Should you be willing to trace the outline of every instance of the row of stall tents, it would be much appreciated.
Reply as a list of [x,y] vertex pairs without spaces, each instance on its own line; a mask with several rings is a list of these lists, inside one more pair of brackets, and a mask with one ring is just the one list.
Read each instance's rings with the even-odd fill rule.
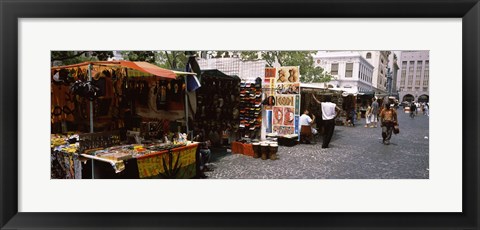
[[[197,74],[193,72],[178,71],[162,68],[147,62],[117,61],[94,61],[70,65],[51,67],[52,96],[51,101],[52,111],[52,123],[70,121],[82,123],[82,119],[89,119],[89,131],[94,133],[94,111],[97,111],[93,102],[97,98],[106,96],[112,98],[105,104],[100,105],[104,107],[111,107],[116,103],[122,103],[121,97],[125,90],[120,88],[130,86],[124,83],[133,80],[157,81],[162,80],[183,80],[187,85],[187,80]],[[88,106],[79,106],[79,102],[75,98],[84,101]],[[91,84],[94,80],[98,84]],[[186,94],[184,100],[188,100]],[[188,108],[184,110],[188,113]],[[138,89],[142,89],[141,85]]]

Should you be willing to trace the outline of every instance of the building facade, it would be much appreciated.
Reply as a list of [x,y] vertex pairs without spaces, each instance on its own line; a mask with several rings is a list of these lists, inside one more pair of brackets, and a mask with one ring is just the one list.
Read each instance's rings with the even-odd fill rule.
[[315,67],[320,66],[328,73],[333,76],[333,80],[327,83],[329,88],[338,88],[350,93],[371,93],[373,89],[372,83],[373,79],[372,77],[374,68],[359,52],[351,51],[332,52],[324,51],[320,51],[313,57]]
[[389,60],[388,58],[392,51],[360,51],[360,54],[374,67],[373,74],[373,79],[372,84],[376,93],[387,94],[387,68]]
[[412,101],[427,102],[429,99],[429,51],[401,51],[401,57],[400,74],[397,80],[397,87],[400,101]]
[[[401,60],[400,61],[401,55],[401,51],[392,51],[392,55],[389,55],[389,61],[388,63],[389,71],[386,72],[391,74],[387,75],[387,89],[388,94],[394,96],[398,97],[397,82],[398,76],[399,76]],[[388,82],[391,82],[389,86]]]

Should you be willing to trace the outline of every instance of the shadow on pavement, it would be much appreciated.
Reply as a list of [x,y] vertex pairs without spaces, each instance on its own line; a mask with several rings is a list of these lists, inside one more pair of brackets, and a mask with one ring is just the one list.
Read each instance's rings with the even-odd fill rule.
[[221,159],[228,155],[232,154],[233,153],[226,151],[229,149],[226,147],[212,147],[211,149],[212,153],[211,157],[210,162],[213,163],[220,160]]

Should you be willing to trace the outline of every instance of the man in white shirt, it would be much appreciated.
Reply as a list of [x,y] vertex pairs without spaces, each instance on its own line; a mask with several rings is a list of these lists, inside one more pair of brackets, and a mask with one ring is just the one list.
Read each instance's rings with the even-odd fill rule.
[[315,119],[315,117],[312,113],[312,119],[309,115],[309,112],[306,108],[304,112],[300,117],[299,119],[300,133],[300,141],[302,142],[306,142],[308,145],[312,140],[312,134],[314,134],[313,128],[311,126],[313,123]]
[[324,138],[323,139],[322,148],[328,148],[328,146],[332,138],[335,126],[335,118],[337,115],[341,110],[337,105],[331,102],[331,96],[329,95],[328,94],[325,98],[325,102],[321,102],[312,94],[313,98],[317,103],[321,104],[322,112],[322,118],[324,122],[325,130]]

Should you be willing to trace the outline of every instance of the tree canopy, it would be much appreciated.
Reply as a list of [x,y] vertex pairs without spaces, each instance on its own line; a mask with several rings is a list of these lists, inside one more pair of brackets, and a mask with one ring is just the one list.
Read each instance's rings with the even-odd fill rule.
[[154,51],[123,51],[119,52],[121,53],[124,59],[131,61],[142,61],[151,63],[155,63],[156,61],[156,55]]
[[121,54],[125,60],[134,61],[145,61],[156,65],[163,68],[172,69],[184,69],[187,62],[187,58],[184,51],[122,51]]
[[[230,53],[238,53],[240,58],[245,61],[260,60],[265,60],[267,64],[267,67],[273,67],[276,62],[281,66],[300,66],[300,81],[306,83],[328,82],[332,79],[331,75],[325,72],[323,68],[314,66],[313,55],[316,51],[213,51],[206,53],[211,53],[213,58],[230,57]],[[163,68],[172,69],[184,69],[187,63],[188,59],[185,54],[185,51],[122,51],[122,55],[126,60],[135,61],[146,61],[157,65]]]
[[186,56],[184,51],[163,51],[157,53],[157,56],[160,62],[158,63],[160,67],[172,69],[185,69],[188,60]]
[[266,61],[268,67],[273,67],[274,64],[277,63],[281,66],[300,66],[300,81],[305,83],[320,82],[329,82],[332,78],[332,76],[325,72],[323,68],[314,66],[314,61],[312,56],[316,51],[242,51],[239,56],[244,60],[257,60],[261,59]]
[[54,62],[61,62],[62,65],[66,65],[79,63],[87,61],[105,61],[109,59],[107,58],[113,57],[113,52],[111,51],[52,51],[51,54],[51,60],[52,66]]

